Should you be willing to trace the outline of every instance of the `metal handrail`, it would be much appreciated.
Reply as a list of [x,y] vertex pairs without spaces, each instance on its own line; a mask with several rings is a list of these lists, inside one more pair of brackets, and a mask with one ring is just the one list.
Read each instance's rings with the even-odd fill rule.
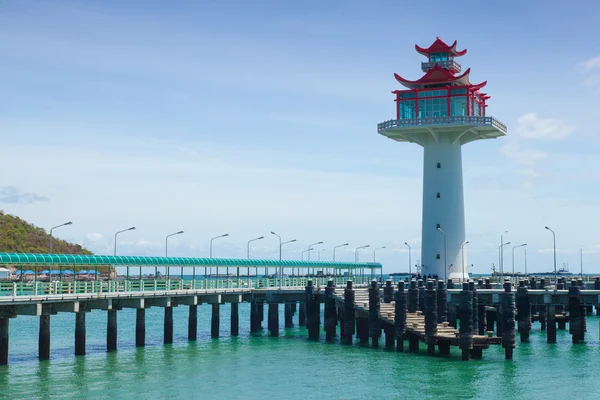
[[380,123],[377,125],[378,131],[383,131],[387,129],[420,126],[454,124],[457,125],[461,124],[476,125],[491,125],[504,132],[508,131],[506,125],[492,117],[484,116],[486,117],[478,116],[448,116],[444,117],[414,118],[409,119],[391,120]]

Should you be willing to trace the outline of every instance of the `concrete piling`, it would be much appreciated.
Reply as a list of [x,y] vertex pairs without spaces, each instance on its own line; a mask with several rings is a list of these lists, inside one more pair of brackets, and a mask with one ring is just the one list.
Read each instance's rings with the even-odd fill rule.
[[406,326],[407,308],[407,294],[405,291],[405,282],[399,281],[397,286],[397,290],[395,293],[395,323],[394,330],[396,341],[396,351],[404,351],[404,338]]
[[424,311],[425,305],[425,288],[424,281],[420,279],[418,281],[418,308],[420,311]]
[[411,280],[410,285],[408,289],[408,301],[407,305],[408,309],[408,313],[414,313],[417,311],[418,307],[418,294],[417,283],[415,280]]
[[258,309],[257,317],[258,315],[257,323],[258,321],[258,330],[262,330],[263,328],[262,321],[263,323],[264,317],[264,304],[263,302],[259,302],[257,306],[258,307],[257,311]]
[[[469,290],[472,291],[473,295],[473,334],[477,336],[479,329],[479,318],[478,320],[479,315],[478,312],[479,308],[479,304],[477,291],[475,285],[473,281],[469,281]],[[472,351],[471,354],[473,353]]]
[[367,318],[361,317],[357,317],[356,320],[356,333],[359,340],[359,343],[363,345],[367,345],[368,344],[369,334],[369,319]]
[[164,308],[164,343],[169,344],[173,343],[173,306],[168,306]]
[[197,305],[191,305],[189,306],[188,315],[188,340],[193,341],[197,340]]
[[511,282],[504,282],[504,291],[501,295],[502,309],[501,319],[502,331],[502,346],[505,350],[505,359],[510,360],[513,356],[513,350],[516,346],[515,323],[515,295],[511,290]]
[[318,340],[320,332],[320,304],[318,296],[314,292],[314,288],[312,280],[308,280],[305,290],[306,312],[306,323],[308,332],[308,336],[309,340]]
[[50,356],[50,315],[41,315],[39,322],[39,339],[38,344],[39,360],[49,360]]
[[218,303],[214,303],[212,304],[211,325],[211,338],[218,338],[219,336],[220,324],[220,304]]
[[385,323],[383,328],[385,335],[385,345],[386,349],[393,349],[395,345],[395,330],[394,325],[387,323]]
[[343,337],[343,343],[347,345],[351,345],[353,341],[353,336],[355,332],[355,293],[353,287],[352,281],[348,280],[346,288],[344,290],[344,311],[343,316],[344,320]]
[[473,295],[468,282],[464,282],[462,286],[462,290],[460,293],[460,302],[458,311],[460,324],[459,327],[459,347],[462,351],[462,360],[466,361],[470,359],[470,352],[473,347]]
[[394,297],[394,289],[392,285],[392,280],[388,279],[385,284],[383,292],[384,292],[383,301],[385,303],[390,303],[393,301]]
[[136,311],[136,320],[135,335],[135,339],[136,347],[145,347],[145,309],[143,308],[137,308]]
[[270,333],[270,336],[275,337],[279,336],[279,304],[275,303],[268,303],[268,329]]
[[487,289],[492,289],[491,279],[489,278],[485,278],[484,284],[484,288]]
[[495,330],[495,326],[497,315],[495,307],[491,307],[487,306],[489,307],[485,307],[485,311],[486,317],[485,315],[486,323],[486,331],[489,332],[494,332]]
[[235,302],[233,302],[232,304],[231,302],[230,317],[230,327],[231,337],[235,337],[239,335],[239,303]]
[[443,280],[437,281],[437,322],[440,323],[447,322],[448,318],[447,297],[447,292]]
[[425,327],[425,339],[427,346],[427,351],[429,355],[435,355],[435,336],[437,333],[437,325],[438,321],[437,314],[437,294],[434,286],[434,282],[430,280],[427,283],[427,287],[425,291],[424,317]]
[[75,313],[75,355],[85,355],[86,351],[86,314],[84,311]]
[[485,335],[487,322],[486,317],[486,305],[483,303],[479,303],[477,307],[477,308],[478,319],[477,317],[478,322],[477,331],[478,335]]
[[290,303],[285,303],[284,306],[284,327],[287,328],[292,328],[293,326],[293,319],[292,304]]
[[251,333],[255,333],[259,331],[260,322],[259,321],[259,307],[257,302],[253,301],[252,301],[250,305],[250,331]]
[[369,296],[369,335],[371,338],[372,347],[378,347],[379,339],[381,334],[380,319],[380,292],[377,281],[373,280],[370,287],[368,292]]
[[111,309],[107,311],[107,351],[109,352],[117,350],[117,309]]
[[0,317],[0,365],[7,365],[8,363],[9,336],[9,318],[5,317]]
[[299,307],[299,317],[298,315],[299,323],[298,321],[299,326],[306,326],[306,303],[304,302],[300,302]]
[[531,325],[531,307],[530,300],[528,294],[528,289],[526,285],[525,286],[525,281],[521,280],[517,289],[516,298],[516,305],[518,313],[518,330],[520,337],[521,342],[524,343],[528,342],[530,333]]
[[557,330],[556,317],[556,309],[555,305],[549,305],[547,308],[547,343],[556,343],[556,334]]
[[583,340],[584,340],[584,327],[583,320],[584,316],[582,312],[580,293],[580,286],[578,286],[576,281],[572,281],[571,285],[568,290],[569,324],[569,330],[572,336],[572,343],[576,344]]
[[334,295],[335,291],[333,284],[333,280],[330,279],[327,283],[325,290],[324,303],[324,329],[326,333],[326,340],[331,341],[335,338],[336,334],[337,318],[337,313],[335,299]]

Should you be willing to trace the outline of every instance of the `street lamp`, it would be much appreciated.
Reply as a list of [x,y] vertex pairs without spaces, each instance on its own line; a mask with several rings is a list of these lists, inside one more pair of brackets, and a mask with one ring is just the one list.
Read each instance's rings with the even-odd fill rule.
[[[503,252],[503,247],[507,245],[511,244],[510,240],[509,242],[504,243],[499,246],[499,254],[502,254]],[[503,283],[503,272],[502,265],[500,265],[501,283]],[[501,262],[503,261],[501,255],[500,258]]]
[[[132,227],[119,231],[115,233],[114,246],[114,256],[118,255],[117,254],[117,235],[120,233],[136,229],[133,225]],[[125,279],[129,280],[129,267],[127,267],[127,278]],[[142,279],[141,274],[141,272],[140,273],[140,280]],[[110,278],[110,269],[109,271],[109,280]],[[95,275],[97,278],[97,273]],[[140,266],[140,272],[141,270],[141,268]]]
[[515,277],[515,267],[514,256],[514,252],[516,248],[521,247],[527,246],[527,244],[520,244],[522,245],[513,246],[512,249],[512,274],[513,282],[516,282]]
[[222,235],[221,235],[211,238],[210,242],[209,251],[209,258],[212,258],[212,245],[214,240],[220,238],[224,237],[228,237],[230,235],[227,233]]
[[348,246],[349,244],[350,243],[345,243],[340,245],[334,246],[333,251],[333,261],[336,261],[336,249],[340,247]]
[[115,233],[114,250],[114,256],[118,255],[117,254],[117,235],[120,233],[128,231],[134,230],[137,228],[133,226],[132,227],[119,231]]
[[[281,241],[281,236],[272,231],[270,233],[278,237],[279,241],[279,262],[280,260],[279,267],[279,273],[281,278],[283,274],[281,262],[282,260],[282,248],[283,244],[292,243],[298,241],[295,239],[284,242]],[[280,290],[281,288],[282,280],[280,278],[279,285]],[[293,271],[292,269],[292,273],[293,275]]]
[[301,253],[301,259],[304,260],[304,254],[313,249],[314,248],[310,248],[306,250],[303,250]]
[[[251,242],[264,239],[264,236],[262,236],[249,240],[247,243],[247,259],[250,259],[250,244]],[[250,266],[248,265],[247,270],[247,274],[249,282],[250,280]],[[239,281],[239,267],[238,269],[238,283]]]
[[580,251],[580,278],[583,279],[583,246],[581,246]]
[[[355,263],[358,263],[358,251],[361,249],[367,248],[371,246],[369,245],[364,245],[366,246],[357,247],[355,250]],[[362,270],[361,273],[362,275]]]
[[320,261],[320,255],[322,251],[326,250],[327,249],[323,248],[317,252],[318,254],[318,261]]
[[408,260],[409,266],[409,275],[410,279],[412,279],[411,266],[412,261],[411,260],[411,247],[407,242],[403,243],[408,247],[409,251],[408,249],[409,256]]
[[53,227],[50,230],[50,254],[53,254],[53,236],[52,231],[55,229],[63,226],[72,225],[72,222],[70,221]]
[[461,248],[462,266],[462,277],[461,282],[464,282],[465,276],[465,271],[464,252],[464,246],[470,243],[471,242],[467,241],[466,242],[462,244]]
[[310,261],[310,251],[312,250],[312,246],[320,244],[323,244],[323,241],[320,241],[309,245],[307,251],[308,249],[307,260]]
[[[165,239],[165,257],[168,257],[168,238],[175,235],[183,234],[184,233],[183,229],[182,231],[180,231],[167,235]],[[166,266],[167,272],[167,279],[169,279],[170,273],[170,271],[169,266]],[[157,266],[155,266],[155,278],[156,280],[157,272]]]
[[449,282],[447,280],[447,254],[446,239],[446,235],[444,231],[439,227],[437,227],[437,230],[443,234],[444,244],[444,276],[445,282]]
[[385,249],[386,247],[387,246],[383,246],[378,248],[377,248],[373,250],[373,261],[375,264],[376,260],[376,251],[380,249]]
[[503,235],[506,233],[508,233],[508,229],[501,234],[501,239],[499,249],[499,264],[498,266],[500,270],[501,277],[501,281],[503,284],[503,243],[504,243],[503,239]]
[[556,259],[556,237],[555,233],[552,229],[547,226],[544,228],[552,232],[553,236],[553,243],[554,261],[555,281],[555,290],[557,289],[557,285],[558,281],[557,278]]

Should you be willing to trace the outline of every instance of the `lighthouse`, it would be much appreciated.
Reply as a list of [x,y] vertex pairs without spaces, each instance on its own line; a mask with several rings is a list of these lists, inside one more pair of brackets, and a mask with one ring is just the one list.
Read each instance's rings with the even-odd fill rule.
[[395,96],[396,118],[379,124],[378,133],[396,141],[415,143],[424,149],[423,180],[421,274],[436,274],[441,278],[460,280],[468,278],[465,242],[465,221],[461,150],[463,145],[478,140],[499,138],[507,133],[506,126],[486,113],[487,100],[491,97],[481,91],[487,82],[474,84],[469,81],[470,68],[461,74],[461,65],[455,60],[467,53],[466,49],[458,51],[456,40],[450,46],[438,38],[426,49],[415,44],[416,51],[427,59],[420,65],[424,74],[419,80],[410,81],[394,73],[395,78],[405,89],[392,91]]

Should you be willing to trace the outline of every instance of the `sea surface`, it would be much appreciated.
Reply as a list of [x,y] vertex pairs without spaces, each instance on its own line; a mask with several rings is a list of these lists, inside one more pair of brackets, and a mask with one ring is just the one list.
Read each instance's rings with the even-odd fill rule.
[[[74,356],[74,314],[62,313],[51,317],[51,360],[42,362],[37,359],[38,317],[21,316],[10,321],[9,365],[0,369],[0,399],[9,399],[339,399],[592,399],[600,399],[600,368],[599,317],[588,317],[586,343],[572,346],[569,331],[558,331],[557,344],[547,345],[538,323],[534,324],[530,344],[517,344],[513,361],[505,361],[502,347],[496,346],[484,351],[483,360],[461,361],[459,351],[453,347],[450,358],[428,357],[423,346],[419,353],[399,353],[356,345],[344,347],[338,343],[308,342],[305,328],[281,329],[281,337],[270,338],[266,328],[260,336],[249,335],[249,304],[240,304],[240,337],[229,338],[229,306],[221,306],[221,339],[210,339],[210,305],[198,306],[199,333],[197,342],[187,342],[187,306],[174,308],[174,345],[162,345],[163,309],[149,308],[146,313],[146,348],[134,347],[135,310],[125,309],[118,313],[118,352],[105,352],[106,312],[94,311],[87,315],[87,356]],[[279,317],[283,324],[283,306]]]

